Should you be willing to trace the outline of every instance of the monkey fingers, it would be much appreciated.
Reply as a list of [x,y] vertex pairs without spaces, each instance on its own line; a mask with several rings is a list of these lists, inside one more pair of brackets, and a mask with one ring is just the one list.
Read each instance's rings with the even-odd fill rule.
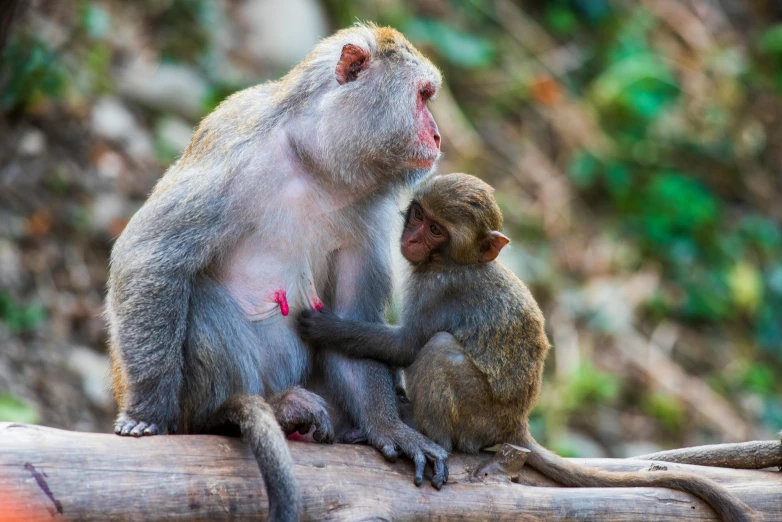
[[274,412],[275,416],[286,436],[298,431],[302,435],[310,432],[314,426],[313,439],[317,442],[332,443],[334,439],[334,431],[326,407],[325,401],[319,396],[299,386],[295,386],[269,398],[268,402]]
[[342,320],[337,315],[327,311],[317,311],[308,309],[302,311],[298,318],[298,330],[303,339],[317,345],[318,342],[333,337],[332,326]]

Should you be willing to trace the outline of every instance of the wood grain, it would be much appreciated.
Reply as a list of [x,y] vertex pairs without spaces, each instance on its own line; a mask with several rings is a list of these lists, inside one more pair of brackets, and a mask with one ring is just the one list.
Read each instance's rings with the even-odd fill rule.
[[741,469],[759,469],[782,466],[782,441],[754,441],[739,443],[707,445],[663,451],[635,457],[637,459],[684,463],[704,466],[721,467]]
[[[237,439],[214,436],[163,436],[135,439],[106,434],[77,433],[36,426],[0,423],[0,521],[75,520],[91,521],[158,520],[238,521],[266,519],[267,503],[260,472],[249,450]],[[453,455],[449,460],[450,481],[439,493],[426,483],[418,489],[413,484],[413,469],[410,461],[386,462],[375,449],[363,446],[329,445],[290,442],[294,465],[304,502],[303,520],[351,520],[364,519],[405,520],[535,520],[694,521],[717,520],[711,510],[699,500],[681,492],[657,488],[593,488],[573,489],[549,487],[551,483],[526,466],[519,473],[518,482],[476,480],[474,473],[490,456]],[[692,471],[719,481],[755,510],[759,520],[782,521],[782,474],[770,471],[751,471],[668,464],[668,468]],[[648,468],[650,462],[621,459],[575,459],[582,464],[610,470],[638,470]]]

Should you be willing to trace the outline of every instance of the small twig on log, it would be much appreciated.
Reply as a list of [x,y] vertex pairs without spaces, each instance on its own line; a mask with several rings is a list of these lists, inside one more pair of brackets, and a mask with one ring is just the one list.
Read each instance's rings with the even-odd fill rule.
[[669,462],[716,467],[740,469],[762,469],[772,467],[782,467],[782,441],[776,441],[754,441],[738,443],[709,445],[662,451],[631,458],[638,459]]
[[510,482],[516,480],[530,453],[529,449],[506,443],[502,445],[492,458],[479,466],[471,473],[471,480],[475,482]]

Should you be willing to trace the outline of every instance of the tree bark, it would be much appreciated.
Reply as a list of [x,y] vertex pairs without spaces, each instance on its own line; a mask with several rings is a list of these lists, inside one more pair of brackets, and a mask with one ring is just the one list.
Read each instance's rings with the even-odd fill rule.
[[[214,436],[160,436],[135,439],[106,434],[76,433],[49,428],[6,423],[0,425],[0,521],[76,520],[85,521],[155,520],[265,520],[268,506],[263,483],[256,463],[249,449],[237,439]],[[677,491],[658,488],[559,488],[528,467],[519,469],[525,458],[524,450],[505,445],[489,464],[490,455],[454,455],[449,459],[450,479],[439,493],[426,482],[419,489],[413,485],[413,466],[407,459],[389,464],[373,447],[345,445],[323,445],[291,441],[290,446],[304,507],[302,520],[348,520],[377,518],[387,520],[533,520],[694,521],[717,520],[712,510],[698,499]],[[717,480],[754,509],[759,520],[782,520],[782,474],[770,471],[752,471],[669,464],[668,468],[694,472]],[[582,464],[609,470],[643,470],[651,462],[622,459],[577,459]]]
[[752,441],[740,443],[707,445],[694,447],[662,451],[632,458],[638,459],[691,464],[695,465],[741,469],[759,469],[782,466],[782,441]]

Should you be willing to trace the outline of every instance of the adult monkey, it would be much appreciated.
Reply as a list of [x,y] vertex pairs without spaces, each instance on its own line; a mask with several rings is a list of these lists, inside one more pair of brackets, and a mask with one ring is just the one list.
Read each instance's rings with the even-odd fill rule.
[[439,487],[445,474],[446,451],[400,421],[389,369],[378,362],[352,360],[327,351],[316,358],[295,333],[294,320],[298,312],[327,305],[345,318],[380,323],[391,292],[389,237],[397,189],[429,173],[439,156],[440,135],[426,104],[441,84],[439,71],[396,30],[361,23],[321,42],[303,61],[279,81],[253,87],[231,96],[200,124],[183,156],[168,170],[142,208],[133,217],[112,250],[107,305],[115,395],[121,408],[114,432],[132,436],[213,431],[220,424],[238,425],[259,461],[268,492],[272,520],[292,520],[298,517],[298,497],[289,453],[275,416],[286,433],[314,428],[314,439],[329,442],[334,434],[321,398],[297,386],[305,382],[316,365],[331,393],[368,440],[389,459],[403,453],[416,461],[416,483],[420,485],[427,458],[435,464],[433,483]]

